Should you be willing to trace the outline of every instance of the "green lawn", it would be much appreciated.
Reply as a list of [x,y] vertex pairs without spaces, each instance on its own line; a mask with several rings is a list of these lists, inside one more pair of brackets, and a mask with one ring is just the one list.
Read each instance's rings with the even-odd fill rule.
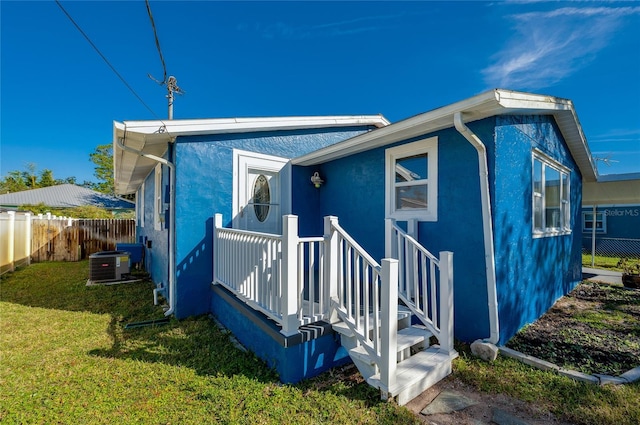
[[[419,422],[407,409],[379,400],[378,392],[360,380],[340,380],[333,371],[298,385],[281,385],[273,372],[254,356],[234,348],[226,333],[220,331],[208,317],[198,317],[153,327],[123,329],[127,323],[164,317],[162,311],[152,304],[152,284],[146,282],[109,286],[86,287],[88,262],[35,264],[3,277],[0,283],[0,422],[4,424],[62,423],[67,424],[205,424],[212,423],[297,424],[410,424]],[[618,387],[595,387],[533,369],[502,357],[491,365],[469,356],[466,346],[459,346],[462,355],[454,364],[454,376],[483,391],[508,394],[527,401],[535,401],[563,418],[579,424],[640,424],[640,384]]]
[[251,424],[416,423],[415,417],[407,410],[390,403],[381,402],[377,392],[366,384],[344,382],[335,379],[311,380],[296,386],[280,384],[275,374],[253,355],[236,349],[208,317],[198,317],[155,327],[124,329],[126,323],[164,317],[161,309],[153,306],[152,284],[146,282],[109,286],[86,287],[88,263],[36,263],[1,279],[0,292],[0,424],[60,423],[71,424],[170,424],[244,423]]

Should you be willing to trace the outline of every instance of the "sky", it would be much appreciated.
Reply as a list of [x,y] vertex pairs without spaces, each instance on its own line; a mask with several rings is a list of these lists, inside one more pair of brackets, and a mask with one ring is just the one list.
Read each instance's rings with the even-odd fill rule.
[[456,102],[494,88],[531,92],[571,99],[601,175],[640,172],[640,2],[520,1],[424,2],[225,2],[149,1],[165,68],[160,58],[145,1],[59,1],[97,49],[99,54],[54,1],[0,1],[0,176],[35,163],[37,170],[50,169],[58,180],[74,176],[78,182],[97,181],[89,155],[99,145],[112,143],[113,121],[167,119],[166,87],[159,84],[165,74],[174,76],[184,93],[175,99],[174,119],[238,117],[383,114],[391,123]]

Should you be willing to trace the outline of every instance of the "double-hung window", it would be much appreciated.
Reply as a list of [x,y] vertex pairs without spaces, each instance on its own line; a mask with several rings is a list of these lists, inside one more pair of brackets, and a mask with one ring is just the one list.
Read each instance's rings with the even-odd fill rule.
[[437,221],[437,137],[423,140],[387,149],[386,154],[386,188],[385,192],[387,216],[398,220],[417,219],[423,221]]
[[539,151],[533,151],[533,233],[534,237],[552,236],[571,233],[570,194],[570,173],[568,169]]

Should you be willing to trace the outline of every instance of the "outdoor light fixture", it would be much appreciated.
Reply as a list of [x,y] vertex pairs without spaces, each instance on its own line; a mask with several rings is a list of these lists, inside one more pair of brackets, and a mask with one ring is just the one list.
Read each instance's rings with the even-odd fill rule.
[[316,171],[311,177],[310,179],[316,188],[320,188],[321,186],[324,182],[319,175],[318,171],[317,173]]

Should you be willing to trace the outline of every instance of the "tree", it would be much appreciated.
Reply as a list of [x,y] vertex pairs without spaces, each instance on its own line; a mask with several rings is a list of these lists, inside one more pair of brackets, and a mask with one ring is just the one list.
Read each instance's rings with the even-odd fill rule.
[[40,172],[40,178],[38,181],[38,187],[46,187],[53,186],[57,184],[57,181],[54,179],[52,170],[46,169],[45,169]]
[[93,185],[93,189],[102,193],[113,195],[114,193],[113,159],[112,145],[108,144],[98,145],[93,153],[90,154],[90,160],[96,165],[94,175],[99,181],[99,182]]
[[[47,187],[67,183],[76,184],[76,177],[68,177],[65,179],[55,179],[52,170],[46,168],[37,173],[37,167],[35,163],[28,163],[23,171],[16,170],[8,172],[6,176],[0,179],[0,194],[19,192],[26,190]],[[83,184],[86,188],[87,181]]]
[[29,189],[23,178],[23,172],[15,170],[8,172],[6,177],[2,178],[0,182],[0,193],[8,193],[17,192]]

